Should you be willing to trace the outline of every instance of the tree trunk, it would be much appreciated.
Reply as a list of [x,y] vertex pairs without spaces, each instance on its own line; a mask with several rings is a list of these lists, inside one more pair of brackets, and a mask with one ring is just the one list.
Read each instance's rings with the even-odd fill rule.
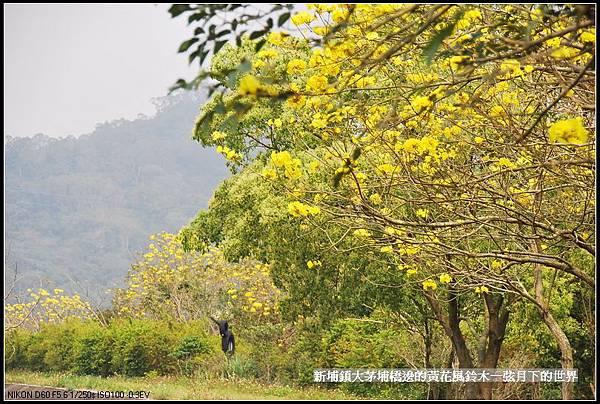
[[[458,359],[460,368],[474,368],[472,359],[464,338],[459,326],[459,317],[458,300],[456,295],[450,286],[448,289],[448,318],[446,318],[442,312],[438,301],[430,295],[425,293],[426,298],[430,304],[438,320],[442,326],[445,332],[452,342],[454,353]],[[481,398],[480,389],[477,383],[465,383],[465,399],[473,400]]]
[[[487,323],[487,344],[485,354],[483,360],[480,365],[481,368],[496,368],[498,364],[502,343],[504,339],[506,328],[509,318],[509,312],[502,296],[498,297],[497,301],[494,301],[493,297],[487,293],[483,293],[483,297],[485,302]],[[482,394],[482,398],[491,400],[494,383],[481,383],[480,387]]]
[[[563,369],[566,370],[573,369],[573,363],[574,365],[572,348],[566,335],[560,327],[558,323],[547,309],[543,309],[542,316],[546,324],[557,342],[561,352],[561,364]],[[573,396],[574,384],[571,382],[563,382],[561,387],[562,399],[565,400],[572,400]]]
[[[496,368],[497,366],[509,318],[509,313],[507,306],[511,301],[505,302],[501,295],[496,301],[491,295],[484,293],[486,326],[485,345],[481,350],[478,368]],[[438,302],[431,296],[426,293],[426,297],[432,308],[436,317],[452,342],[454,353],[458,359],[460,368],[475,368],[471,355],[459,326],[460,321],[458,299],[452,287],[448,288],[448,317],[444,317]],[[492,399],[493,383],[465,383],[465,399]]]
[[[549,302],[546,302],[543,295],[543,283],[541,266],[539,264],[535,266],[534,273],[535,284],[534,285],[536,305],[542,319],[549,329],[557,343],[561,352],[561,365],[563,370],[569,370],[573,368],[573,354],[571,345],[566,335],[558,323],[549,310]],[[561,388],[562,400],[572,400],[574,387],[572,382],[563,382]],[[541,249],[537,240],[535,243],[536,251],[540,253]]]

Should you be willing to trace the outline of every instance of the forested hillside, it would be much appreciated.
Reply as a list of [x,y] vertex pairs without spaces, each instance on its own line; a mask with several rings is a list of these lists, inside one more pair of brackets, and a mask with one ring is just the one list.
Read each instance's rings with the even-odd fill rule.
[[86,288],[100,284],[107,287],[122,280],[135,254],[145,243],[149,234],[164,230],[176,231],[192,217],[200,206],[206,206],[214,188],[228,174],[223,161],[214,151],[203,148],[191,139],[190,132],[203,99],[188,94],[156,100],[157,114],[151,118],[142,116],[132,121],[120,120],[100,125],[89,135],[56,139],[39,134],[29,138],[5,138],[5,173],[5,220],[7,249],[6,276],[12,277],[16,263],[19,274],[27,277],[18,284],[22,287],[37,286],[40,278],[50,280],[68,288]]

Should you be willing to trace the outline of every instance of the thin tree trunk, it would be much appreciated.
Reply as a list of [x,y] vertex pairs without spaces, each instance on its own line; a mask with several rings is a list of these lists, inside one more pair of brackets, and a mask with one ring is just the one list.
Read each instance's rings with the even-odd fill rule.
[[[495,302],[491,295],[484,293],[483,295],[486,306],[487,328],[487,344],[485,354],[483,360],[480,365],[481,368],[496,368],[498,364],[502,343],[504,339],[506,328],[509,318],[509,312],[506,307],[502,295]],[[492,396],[494,383],[481,383],[480,387],[482,398],[491,400]]]
[[[569,341],[566,335],[552,314],[549,309],[549,302],[546,302],[543,295],[543,287],[542,270],[540,264],[535,264],[534,275],[535,283],[534,285],[536,305],[542,319],[549,329],[557,343],[561,352],[561,366],[565,371],[573,368],[573,352]],[[562,400],[573,400],[573,382],[563,382],[561,388]],[[540,252],[542,250],[536,240],[535,245],[537,251]]]

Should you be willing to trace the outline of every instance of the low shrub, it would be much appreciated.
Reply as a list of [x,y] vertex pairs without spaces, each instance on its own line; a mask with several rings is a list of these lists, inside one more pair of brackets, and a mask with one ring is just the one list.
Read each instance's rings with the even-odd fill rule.
[[77,374],[108,376],[113,372],[111,367],[113,354],[114,340],[111,330],[97,326],[90,328],[88,332],[75,341],[75,356],[73,365],[73,369]]
[[142,376],[149,372],[155,372],[162,375],[182,373],[190,374],[203,367],[206,358],[214,352],[212,346],[217,345],[219,341],[210,339],[205,332],[206,323],[198,322],[191,322],[184,324],[175,324],[164,321],[117,319],[106,328],[93,321],[72,320],[58,324],[45,324],[39,332],[31,332],[23,330],[13,330],[5,336],[6,368],[39,371],[65,371],[78,374],[107,376],[111,375]]

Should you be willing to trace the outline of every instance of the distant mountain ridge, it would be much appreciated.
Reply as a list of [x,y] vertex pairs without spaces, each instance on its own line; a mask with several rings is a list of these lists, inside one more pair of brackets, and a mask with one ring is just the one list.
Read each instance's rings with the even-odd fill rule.
[[165,230],[175,232],[193,218],[199,209],[206,207],[214,189],[228,174],[224,160],[214,150],[204,149],[191,138],[191,130],[204,98],[187,93],[156,100],[157,112],[154,117],[143,117],[132,121],[120,120],[98,125],[93,133],[78,137],[70,136],[58,139],[39,134],[29,138],[5,137],[5,277],[11,277],[16,263],[19,275],[26,275],[20,287],[36,287],[39,279],[47,279],[67,289],[109,287],[120,284],[135,256],[147,243],[149,234]]

